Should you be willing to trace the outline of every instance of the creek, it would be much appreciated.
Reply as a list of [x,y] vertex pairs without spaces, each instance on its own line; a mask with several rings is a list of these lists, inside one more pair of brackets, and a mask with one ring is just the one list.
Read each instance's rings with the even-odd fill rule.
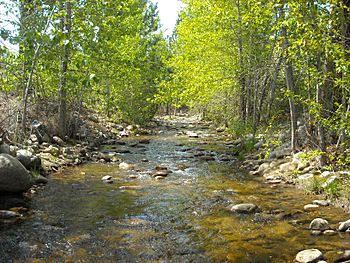
[[[109,153],[121,148],[127,151],[117,156],[123,161],[133,166],[128,169],[121,169],[118,164],[94,163],[66,169],[63,172],[51,175],[49,183],[34,196],[30,203],[30,213],[22,223],[10,225],[0,225],[0,262],[243,262],[292,262],[296,254],[301,250],[311,248],[318,248],[330,259],[340,251],[350,248],[350,235],[345,233],[332,236],[313,236],[308,228],[312,219],[319,217],[327,219],[333,228],[337,228],[338,222],[348,220],[347,215],[340,209],[331,206],[325,207],[313,212],[304,212],[302,207],[318,197],[308,195],[292,186],[285,184],[274,186],[267,184],[263,178],[249,175],[247,171],[241,170],[227,143],[227,137],[199,124],[193,125],[184,119],[179,121],[169,121],[156,128],[159,134],[150,136],[123,138],[124,145],[105,145],[102,150]],[[231,204],[256,203],[261,209],[262,213],[250,214],[234,214],[228,208]],[[156,166],[166,167],[172,171],[164,180],[158,180],[150,176]],[[180,131],[191,130],[199,134],[199,138],[190,138],[186,135],[177,135]],[[113,184],[106,184],[100,179],[109,174],[113,180]],[[212,161],[205,160],[202,155],[214,157]],[[146,144],[139,143],[141,139],[151,140]]]

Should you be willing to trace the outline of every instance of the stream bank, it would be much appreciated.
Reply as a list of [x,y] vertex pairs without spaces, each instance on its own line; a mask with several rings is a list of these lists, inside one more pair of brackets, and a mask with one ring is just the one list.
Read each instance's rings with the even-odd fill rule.
[[[52,175],[46,187],[39,189],[32,199],[24,220],[17,224],[2,226],[0,232],[0,245],[3,262],[47,262],[56,261],[89,262],[93,261],[114,262],[155,262],[292,262],[298,252],[306,249],[317,248],[324,254],[329,262],[336,262],[350,245],[349,234],[337,231],[339,222],[347,220],[348,216],[339,209],[327,205],[316,210],[304,211],[305,205],[320,197],[308,196],[293,186],[282,183],[267,183],[264,178],[249,174],[242,168],[232,152],[227,135],[209,129],[207,124],[185,118],[179,118],[174,120],[160,121],[154,131],[154,135],[125,137],[101,146],[98,152],[115,157],[115,163],[90,163],[66,169]],[[323,218],[329,222],[328,230],[334,230],[332,235],[314,235],[309,227],[314,218]],[[240,203],[254,203],[260,210],[250,214],[233,213],[230,209]]]

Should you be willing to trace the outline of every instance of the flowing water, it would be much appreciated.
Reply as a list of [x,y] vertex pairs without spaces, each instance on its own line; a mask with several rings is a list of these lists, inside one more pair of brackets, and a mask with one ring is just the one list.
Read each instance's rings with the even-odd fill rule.
[[[350,234],[330,236],[312,236],[307,226],[313,218],[322,217],[327,219],[335,229],[340,221],[348,220],[348,216],[339,209],[332,207],[325,207],[316,212],[306,213],[302,211],[304,205],[311,202],[314,197],[306,195],[292,186],[280,185],[273,187],[267,184],[261,178],[249,176],[247,172],[240,170],[225,142],[225,137],[220,138],[205,127],[192,127],[188,124],[173,122],[167,127],[158,127],[162,132],[158,135],[148,137],[150,144],[137,144],[139,137],[124,139],[126,146],[117,145],[105,147],[104,151],[111,151],[115,148],[124,148],[131,151],[119,156],[123,161],[133,165],[132,169],[124,170],[119,168],[118,164],[90,164],[68,169],[61,173],[52,175],[49,184],[33,198],[28,218],[19,224],[0,226],[0,262],[263,262],[292,262],[298,251],[310,248],[318,248],[330,259],[334,258],[338,252],[350,247]],[[231,204],[243,203],[255,203],[262,209],[261,213],[250,215],[233,214],[228,208]],[[166,179],[157,180],[149,175],[159,165],[167,167],[173,171]],[[178,131],[187,129],[198,130],[200,138],[191,139],[186,136],[175,136]],[[103,183],[101,179],[105,175],[113,176],[114,184]],[[203,161],[198,153],[214,156],[215,161]],[[134,186],[129,190],[125,190],[125,186]]]

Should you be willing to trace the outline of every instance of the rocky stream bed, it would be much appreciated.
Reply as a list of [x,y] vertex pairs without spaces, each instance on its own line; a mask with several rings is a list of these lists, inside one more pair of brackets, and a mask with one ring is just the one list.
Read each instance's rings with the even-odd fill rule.
[[51,175],[46,186],[33,189],[34,194],[24,205],[10,209],[17,215],[16,220],[0,223],[0,262],[243,262],[325,262],[350,262],[350,234],[346,232],[350,227],[350,222],[341,224],[350,218],[342,209],[331,206],[320,197],[307,195],[284,180],[274,178],[270,180],[244,169],[233,154],[231,140],[227,135],[208,128],[205,124],[187,119],[178,119],[159,122],[159,127],[154,127],[155,135],[123,137],[119,140],[110,140],[102,145],[96,155],[109,162],[93,162],[68,168]]

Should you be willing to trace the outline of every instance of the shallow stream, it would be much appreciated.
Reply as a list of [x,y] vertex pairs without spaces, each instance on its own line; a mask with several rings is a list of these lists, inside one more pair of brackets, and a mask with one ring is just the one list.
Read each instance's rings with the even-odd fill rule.
[[[125,145],[104,146],[104,152],[110,152],[122,148],[131,152],[117,155],[121,160],[132,165],[132,169],[122,170],[118,164],[89,164],[69,169],[51,176],[49,184],[36,195],[31,202],[31,216],[19,224],[0,226],[0,262],[243,262],[292,262],[297,252],[304,249],[317,248],[323,252],[331,262],[338,252],[350,247],[350,234],[338,234],[334,236],[312,236],[308,227],[312,219],[319,217],[326,218],[335,229],[339,221],[350,219],[341,210],[333,207],[326,207],[314,212],[305,213],[302,207],[316,198],[285,184],[274,186],[265,183],[262,178],[249,176],[247,172],[240,170],[226,143],[226,137],[218,135],[205,127],[192,126],[188,123],[168,122],[166,126],[158,127],[160,133],[156,136],[124,138]],[[227,209],[230,205],[239,203],[255,203],[262,209],[261,213],[250,215],[235,215]],[[165,166],[174,172],[162,180],[157,180],[150,176],[156,166]],[[200,138],[189,138],[185,135],[176,136],[179,131],[192,130],[197,132]],[[114,184],[106,184],[100,179],[106,175],[112,176]],[[202,154],[214,157],[214,161],[203,160]],[[139,144],[140,139],[150,139],[150,144]],[[136,189],[125,190],[129,185]]]

